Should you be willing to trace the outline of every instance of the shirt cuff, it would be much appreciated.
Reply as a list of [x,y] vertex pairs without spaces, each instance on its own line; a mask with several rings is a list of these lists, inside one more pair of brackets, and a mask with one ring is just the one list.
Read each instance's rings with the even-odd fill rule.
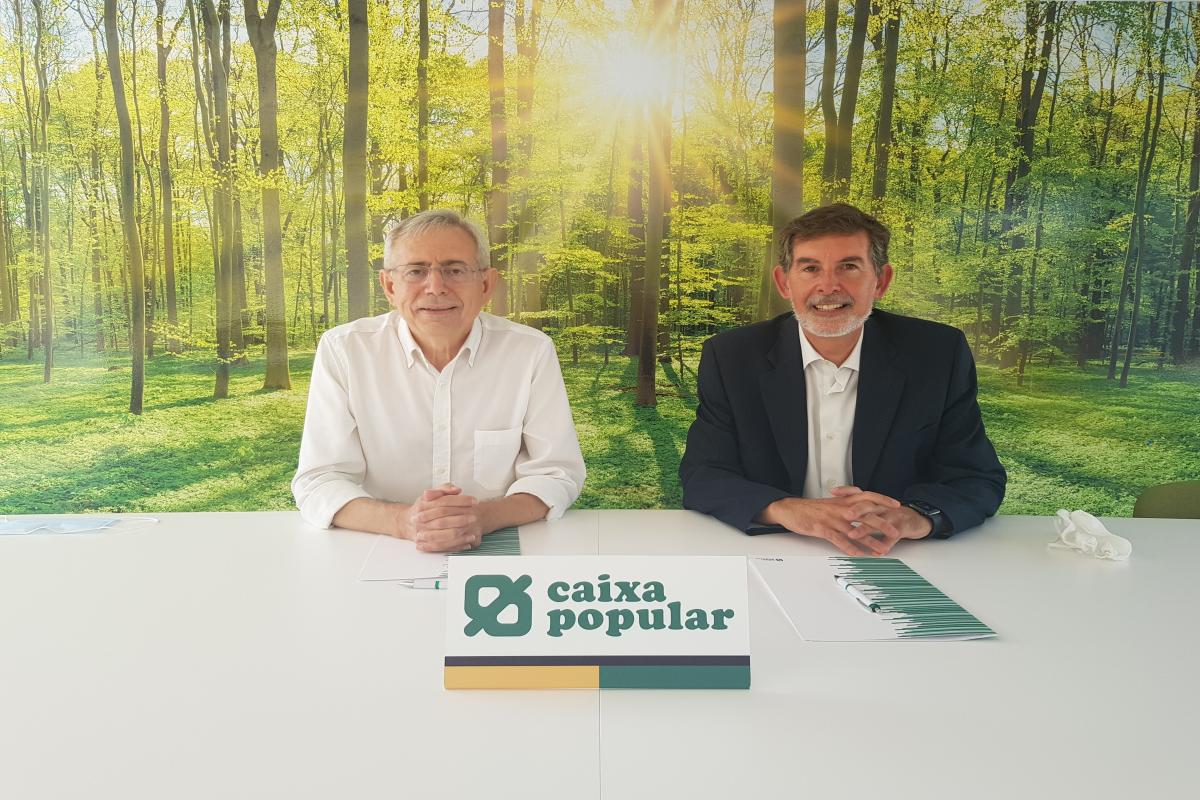
[[308,523],[320,528],[331,528],[333,518],[340,509],[352,500],[362,497],[371,497],[362,487],[349,481],[337,480],[320,484],[302,493],[296,493],[297,504],[302,518]]
[[505,493],[505,497],[520,493],[530,494],[541,500],[549,509],[545,519],[549,521],[560,519],[577,497],[580,490],[568,481],[546,476],[535,475],[522,477],[514,482]]

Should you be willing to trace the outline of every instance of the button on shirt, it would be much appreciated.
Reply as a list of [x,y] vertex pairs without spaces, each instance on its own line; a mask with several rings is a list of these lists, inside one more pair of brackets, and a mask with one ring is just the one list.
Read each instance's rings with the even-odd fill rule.
[[334,327],[322,336],[314,361],[298,469],[291,485],[302,517],[311,524],[329,528],[338,509],[358,496],[412,504],[424,490],[449,482],[481,500],[521,493],[535,495],[549,507],[548,519],[559,518],[578,496],[584,483],[585,470],[554,345],[543,332],[481,312],[457,356],[439,372],[428,362],[398,311]]
[[808,457],[803,492],[805,498],[830,498],[834,487],[853,484],[851,453],[854,417],[856,408],[862,336],[861,328],[859,338],[850,354],[840,367],[819,355],[801,328],[799,332],[804,367],[807,402],[808,428]]

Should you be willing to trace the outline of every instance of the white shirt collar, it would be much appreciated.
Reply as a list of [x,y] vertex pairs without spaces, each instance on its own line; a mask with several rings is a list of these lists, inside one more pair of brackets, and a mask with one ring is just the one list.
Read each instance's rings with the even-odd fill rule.
[[[420,346],[413,337],[405,319],[399,312],[393,311],[392,313],[397,329],[397,334],[402,346],[406,358],[407,366],[411,368],[417,354],[425,364],[430,365]],[[482,337],[483,325],[478,315],[473,321],[471,329],[467,338],[459,352],[452,361],[457,359],[463,352],[467,352],[467,360],[469,365],[473,366],[475,357],[479,349]]]
[[[816,351],[797,320],[797,324],[801,346],[803,363],[804,368],[817,361],[827,360]],[[865,325],[859,329],[859,335],[855,345],[848,357],[839,368],[848,368],[857,372],[860,368],[861,349]]]

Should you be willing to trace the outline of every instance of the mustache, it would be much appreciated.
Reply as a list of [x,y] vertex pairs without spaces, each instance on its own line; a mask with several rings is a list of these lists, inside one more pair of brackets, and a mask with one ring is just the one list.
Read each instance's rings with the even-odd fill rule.
[[833,294],[831,295],[811,298],[807,304],[810,308],[818,305],[837,304],[842,304],[853,305],[853,298],[845,294]]

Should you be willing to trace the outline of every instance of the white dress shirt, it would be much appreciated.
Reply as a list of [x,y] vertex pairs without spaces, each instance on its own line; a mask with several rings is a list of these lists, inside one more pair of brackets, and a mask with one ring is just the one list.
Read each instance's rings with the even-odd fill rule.
[[424,490],[449,482],[481,500],[521,493],[535,495],[549,507],[548,519],[559,518],[581,493],[585,470],[554,345],[543,332],[481,312],[460,352],[439,372],[428,362],[401,315],[396,312],[357,320],[329,330],[321,338],[314,361],[298,467],[291,486],[303,519],[320,527],[329,527],[336,512],[353,498],[364,497],[412,504]]
[[805,499],[831,497],[833,487],[853,484],[851,453],[854,417],[856,408],[862,338],[862,328],[853,350],[840,367],[818,354],[801,327],[799,331],[806,385],[808,425],[808,456],[803,492]]

